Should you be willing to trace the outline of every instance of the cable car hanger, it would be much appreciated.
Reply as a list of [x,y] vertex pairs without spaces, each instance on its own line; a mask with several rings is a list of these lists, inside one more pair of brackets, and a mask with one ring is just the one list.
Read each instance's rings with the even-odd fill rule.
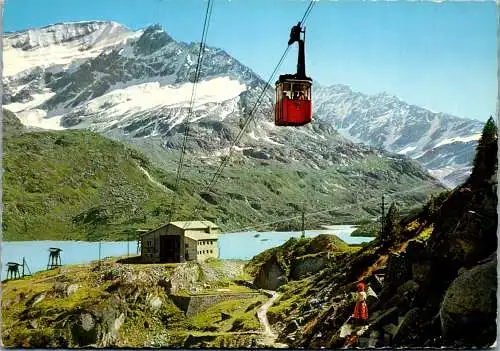
[[[275,126],[301,126],[312,122],[312,98],[311,93],[312,79],[306,76],[305,69],[305,27],[303,30],[299,21],[298,24],[292,27],[288,44],[289,46],[298,41],[299,50],[298,50],[297,73],[280,75],[279,79],[276,84]],[[303,38],[300,37],[303,32]]]

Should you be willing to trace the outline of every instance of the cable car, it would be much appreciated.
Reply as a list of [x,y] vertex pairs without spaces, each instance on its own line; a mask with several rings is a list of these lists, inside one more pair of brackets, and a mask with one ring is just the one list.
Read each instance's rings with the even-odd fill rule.
[[[279,79],[276,83],[275,125],[280,126],[302,126],[312,121],[312,98],[311,93],[312,79],[306,76],[305,71],[305,56],[304,49],[305,31],[301,27],[301,21],[296,26],[292,27],[289,40],[288,45],[298,42],[299,48],[298,53],[297,74],[290,74],[280,75]],[[299,38],[301,33],[304,33],[304,39]]]

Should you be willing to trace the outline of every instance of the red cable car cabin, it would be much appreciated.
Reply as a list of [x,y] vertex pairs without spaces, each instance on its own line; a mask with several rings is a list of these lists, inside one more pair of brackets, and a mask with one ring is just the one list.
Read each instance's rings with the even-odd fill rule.
[[280,75],[279,79],[276,84],[275,126],[302,126],[312,121],[312,102],[311,93],[312,79],[306,76],[305,71],[304,39],[299,38],[301,33],[305,34],[305,30],[301,29],[300,21],[296,26],[292,27],[288,46],[297,41],[299,45],[298,55],[297,74],[290,74]]
[[301,126],[311,122],[312,120],[312,111],[311,90],[312,82],[309,78],[303,79],[295,79],[293,75],[280,76],[280,80],[276,84],[275,126]]

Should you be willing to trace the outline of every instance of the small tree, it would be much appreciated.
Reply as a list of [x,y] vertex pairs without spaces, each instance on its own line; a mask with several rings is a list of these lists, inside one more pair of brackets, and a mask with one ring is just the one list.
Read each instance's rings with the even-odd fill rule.
[[401,219],[399,209],[394,201],[389,208],[388,212],[384,219],[384,231],[381,236],[381,240],[384,242],[391,242],[395,240],[399,235],[401,231],[400,222]]
[[490,117],[485,124],[482,133],[481,137],[478,142],[474,162],[474,166],[471,177],[473,184],[475,180],[486,179],[490,178],[493,174],[496,168],[497,158],[497,127],[492,117]]

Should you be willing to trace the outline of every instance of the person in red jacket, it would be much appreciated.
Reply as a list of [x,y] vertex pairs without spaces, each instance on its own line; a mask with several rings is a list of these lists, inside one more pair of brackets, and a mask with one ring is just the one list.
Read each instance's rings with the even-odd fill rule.
[[356,322],[360,324],[364,324],[368,318],[368,310],[366,300],[367,295],[365,291],[365,285],[363,282],[359,282],[357,285],[356,303],[352,317]]

